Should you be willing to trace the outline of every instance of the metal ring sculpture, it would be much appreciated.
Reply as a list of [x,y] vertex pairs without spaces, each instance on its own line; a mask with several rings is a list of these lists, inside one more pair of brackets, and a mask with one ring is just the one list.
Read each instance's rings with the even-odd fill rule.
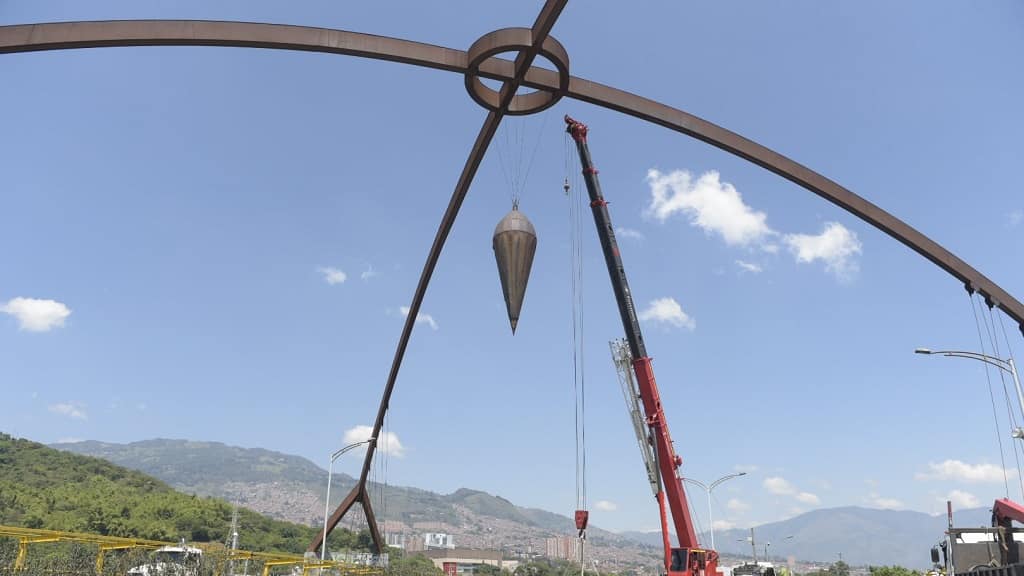
[[[489,111],[464,165],[425,262],[403,328],[379,406],[372,436],[378,438],[420,305],[441,252],[470,185],[504,115],[524,115],[547,109],[564,96],[616,111],[683,133],[751,162],[789,180],[840,207],[906,245],[962,282],[970,293],[979,292],[990,307],[998,307],[1017,322],[1024,334],[1024,305],[973,267],[893,215],[822,175],[766,147],[684,111],[615,88],[569,75],[567,51],[548,34],[568,0],[546,0],[532,28],[503,29],[482,36],[467,52],[399,39],[324,28],[236,22],[157,20],[76,22],[0,26],[0,54],[84,48],[127,46],[232,46],[321,52],[377,59],[462,73],[471,98]],[[369,444],[359,481],[328,520],[331,530],[357,501],[362,504],[376,548],[382,550],[382,541],[365,489],[376,447],[376,442]],[[555,65],[557,71],[531,67],[536,55],[543,55]],[[479,76],[504,82],[499,92],[482,85]],[[519,52],[514,62],[493,57],[508,51]],[[311,551],[321,547],[322,533],[308,546]],[[534,88],[536,92],[517,96],[519,86]]]
[[[466,88],[473,100],[486,109],[497,112],[500,108],[500,93],[484,85],[479,77],[481,64],[499,53],[527,50],[532,46],[532,31],[527,28],[506,28],[486,34],[473,43],[468,52],[468,62],[465,77]],[[539,90],[526,94],[514,95],[505,112],[509,115],[527,115],[543,111],[557,103],[569,88],[569,60],[567,52],[557,40],[549,36],[541,43],[539,54],[545,57],[555,65],[558,75],[558,89],[554,91]]]

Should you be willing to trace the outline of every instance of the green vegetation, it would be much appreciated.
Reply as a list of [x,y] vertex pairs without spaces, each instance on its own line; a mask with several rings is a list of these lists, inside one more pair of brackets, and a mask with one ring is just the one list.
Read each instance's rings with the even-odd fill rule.
[[[519,565],[512,576],[580,576],[580,567],[578,563],[574,563],[564,560],[542,559],[544,560],[533,560]],[[597,576],[596,572],[586,571],[584,576]],[[612,574],[602,572],[602,576],[608,576]]]
[[882,566],[878,567],[872,566],[869,569],[871,576],[921,576],[922,572],[910,569],[900,566],[894,565],[892,566]]
[[386,572],[387,576],[444,576],[444,572],[433,564],[432,560],[421,554],[416,554],[406,555],[401,549],[395,548],[389,548],[389,564]]
[[[850,576],[850,568],[848,564],[841,560],[834,563],[824,570],[813,571],[805,574],[804,576]],[[888,576],[898,576],[896,575],[885,575]]]
[[[164,483],[141,473],[117,466],[100,459],[56,450],[37,443],[0,433],[0,524],[36,528],[171,541],[183,538],[192,542],[223,542],[229,534],[233,506],[225,501],[176,492]],[[267,518],[247,509],[239,509],[239,527],[241,547],[249,550],[302,553],[319,529]],[[331,549],[367,550],[370,542],[368,534],[335,529],[330,538]]]

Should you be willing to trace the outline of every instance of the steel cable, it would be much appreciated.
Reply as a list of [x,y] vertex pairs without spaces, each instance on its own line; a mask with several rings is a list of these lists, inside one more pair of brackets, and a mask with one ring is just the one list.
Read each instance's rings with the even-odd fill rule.
[[[989,391],[994,423],[1000,452],[1001,465],[1004,479],[1004,484],[1006,497],[1009,498],[1008,478],[1006,472],[1005,457],[1003,444],[999,426],[997,409],[995,405],[994,396],[988,365],[986,363],[985,368],[985,373]],[[981,326],[975,306],[974,294],[969,295],[972,312],[974,316],[980,344],[983,353],[985,352],[984,341],[981,330]]]

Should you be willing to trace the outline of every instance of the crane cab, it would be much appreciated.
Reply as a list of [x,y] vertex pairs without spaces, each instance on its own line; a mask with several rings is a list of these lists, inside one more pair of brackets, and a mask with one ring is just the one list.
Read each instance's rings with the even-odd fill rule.
[[671,553],[671,562],[667,576],[717,576],[717,553],[711,550],[680,548],[672,548]]

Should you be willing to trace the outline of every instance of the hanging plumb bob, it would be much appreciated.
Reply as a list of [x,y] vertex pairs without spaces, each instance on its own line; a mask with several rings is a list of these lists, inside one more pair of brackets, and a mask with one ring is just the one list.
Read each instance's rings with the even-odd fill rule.
[[534,227],[526,217],[515,207],[498,223],[493,236],[493,246],[501,284],[511,328],[514,335],[517,326],[537,244],[537,238]]

